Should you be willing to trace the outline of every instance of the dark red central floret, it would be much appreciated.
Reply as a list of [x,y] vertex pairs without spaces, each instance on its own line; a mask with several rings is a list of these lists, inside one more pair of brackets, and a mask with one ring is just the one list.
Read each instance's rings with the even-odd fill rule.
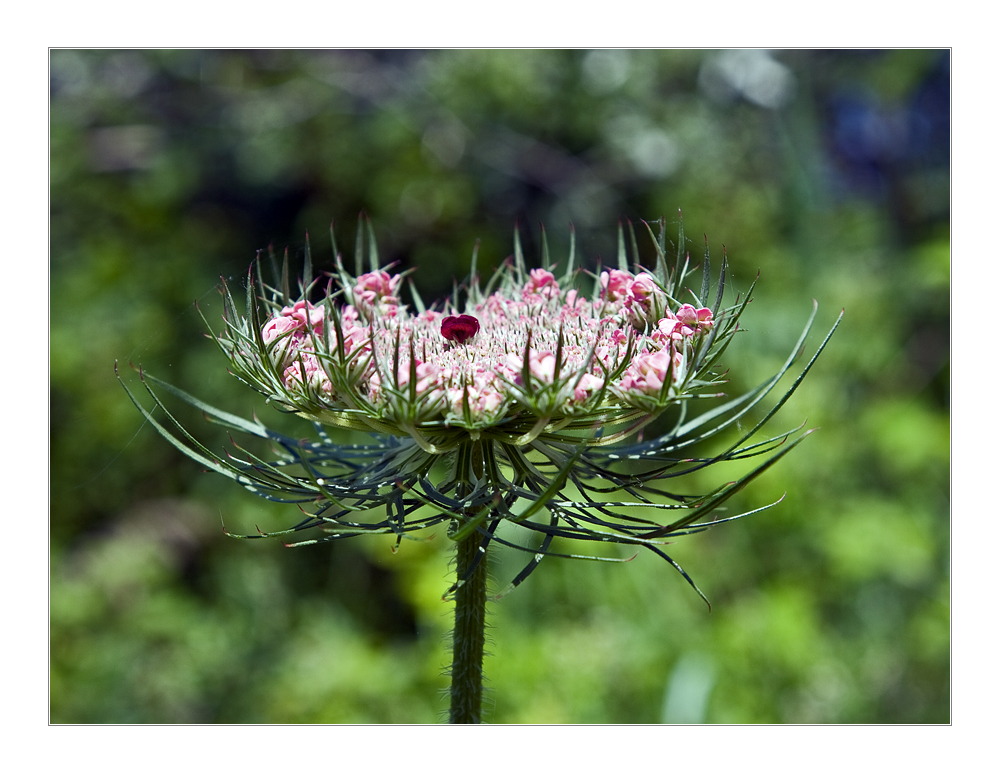
[[462,344],[475,336],[478,332],[480,328],[479,322],[476,317],[463,314],[461,315],[445,317],[442,321],[441,326],[441,332],[444,338],[450,341],[455,341]]

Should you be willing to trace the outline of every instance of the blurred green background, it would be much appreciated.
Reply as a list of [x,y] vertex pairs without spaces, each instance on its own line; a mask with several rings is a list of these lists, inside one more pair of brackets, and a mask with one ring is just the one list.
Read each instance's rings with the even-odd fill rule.
[[[51,54],[51,720],[56,723],[439,722],[446,707],[448,539],[405,543],[398,555],[379,537],[292,551],[273,541],[233,541],[221,530],[286,527],[297,517],[203,471],[148,428],[114,378],[113,363],[139,388],[130,361],[230,412],[276,418],[227,371],[192,302],[217,326],[219,275],[239,286],[256,251],[271,244],[300,259],[308,230],[317,264],[329,265],[328,224],[334,220],[340,247],[351,246],[358,212],[371,214],[383,257],[411,268],[425,300],[439,296],[465,275],[474,241],[481,239],[480,265],[495,266],[510,254],[515,221],[537,261],[538,223],[545,223],[554,255],[565,255],[571,221],[587,266],[613,258],[617,219],[683,218],[692,253],[699,254],[706,233],[716,257],[726,245],[737,291],[761,274],[744,333],[726,356],[735,393],[777,369],[817,299],[821,307],[811,347],[845,307],[846,319],[817,366],[772,426],[821,428],[733,504],[743,510],[788,496],[772,511],[676,543],[669,549],[713,601],[711,613],[671,567],[649,554],[623,566],[551,559],[491,610],[488,721],[498,723],[945,723],[950,721],[949,490],[950,56],[948,51],[423,51],[53,50]],[[176,409],[189,428],[219,451],[229,440],[193,412]],[[500,552],[492,568],[499,589],[516,573],[524,557]]]

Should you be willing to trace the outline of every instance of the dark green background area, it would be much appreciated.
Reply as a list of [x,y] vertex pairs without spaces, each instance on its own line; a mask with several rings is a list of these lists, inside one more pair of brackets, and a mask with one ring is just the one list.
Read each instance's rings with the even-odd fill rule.
[[[677,542],[668,549],[713,601],[712,612],[667,564],[645,553],[626,565],[547,559],[523,585],[491,608],[488,721],[499,723],[942,723],[950,721],[949,488],[950,60],[948,51],[55,51],[51,55],[51,718],[55,723],[437,722],[445,708],[450,547],[444,534],[391,551],[391,540],[366,537],[316,548],[288,549],[273,541],[234,541],[221,531],[290,527],[299,512],[265,503],[182,456],[147,426],[114,378],[114,361],[133,388],[142,389],[129,361],[229,412],[260,417],[303,435],[226,373],[226,363],[205,332],[193,302],[218,327],[220,275],[238,289],[257,250],[273,246],[299,260],[308,230],[317,264],[330,266],[329,223],[334,221],[340,248],[351,248],[359,211],[371,215],[383,258],[410,269],[425,300],[439,297],[465,276],[476,239],[487,271],[511,254],[513,225],[519,222],[529,259],[538,260],[539,224],[545,224],[554,257],[565,256],[571,222],[585,267],[613,260],[617,221],[666,218],[673,235],[680,208],[693,256],[708,238],[715,259],[727,248],[733,289],[743,290],[761,274],[745,328],[725,358],[734,394],[777,370],[817,299],[820,309],[812,347],[844,307],[845,320],[819,363],[772,426],[821,428],[731,505],[743,511],[786,498],[758,516]],[[230,442],[197,414],[176,407],[187,426],[219,452]],[[492,568],[497,590],[507,584],[527,558],[501,550]]]

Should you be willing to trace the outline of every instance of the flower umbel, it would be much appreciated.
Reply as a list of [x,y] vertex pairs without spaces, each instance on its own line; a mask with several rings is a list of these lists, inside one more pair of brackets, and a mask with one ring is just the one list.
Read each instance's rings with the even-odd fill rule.
[[[334,245],[336,271],[313,280],[309,251],[297,299],[290,295],[286,262],[280,289],[251,272],[244,314],[224,284],[225,331],[212,335],[230,362],[233,373],[274,405],[310,421],[317,437],[308,442],[275,433],[257,421],[244,421],[144,374],[150,395],[165,410],[149,381],[202,409],[215,423],[270,441],[278,458],[269,462],[246,453],[243,459],[213,453],[185,431],[175,434],[137,403],[144,416],[181,451],[262,497],[300,505],[306,517],[287,530],[248,537],[289,534],[317,528],[320,534],[292,545],[318,544],[363,533],[389,533],[397,536],[396,545],[412,532],[447,523],[449,538],[481,546],[450,591],[460,589],[492,542],[527,549],[532,555],[507,589],[517,586],[545,556],[578,556],[553,550],[555,539],[620,543],[647,549],[668,561],[697,590],[690,576],[663,551],[664,538],[690,534],[749,514],[712,520],[725,502],[805,438],[800,428],[751,441],[799,385],[836,328],[836,323],[791,386],[768,412],[721,453],[698,457],[696,445],[730,428],[738,428],[792,367],[815,318],[815,307],[788,361],[768,382],[700,413],[691,410],[697,400],[724,398],[718,362],[738,329],[752,290],[725,306],[726,261],[713,282],[707,247],[698,292],[685,287],[692,270],[681,230],[676,259],[669,267],[662,219],[657,234],[647,225],[657,259],[653,271],[641,268],[632,224],[628,224],[632,263],[620,227],[618,267],[593,275],[593,292],[579,289],[572,242],[568,262],[560,277],[548,265],[527,271],[516,232],[513,256],[482,289],[474,266],[465,292],[427,309],[414,290],[410,304],[402,302],[403,276],[380,267],[370,227],[359,232],[355,274],[348,274]],[[762,462],[737,480],[704,494],[679,491],[685,473],[732,460],[760,457]],[[339,445],[324,427],[371,431],[376,437],[369,445]],[[496,533],[504,520],[538,535],[530,549],[515,545]],[[655,438],[633,438],[660,416],[669,420],[669,429]]]

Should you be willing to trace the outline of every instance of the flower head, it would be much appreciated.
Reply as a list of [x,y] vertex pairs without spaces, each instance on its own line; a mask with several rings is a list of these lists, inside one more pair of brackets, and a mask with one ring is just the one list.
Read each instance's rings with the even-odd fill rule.
[[331,286],[322,305],[304,300],[277,306],[260,328],[265,351],[250,352],[254,367],[242,369],[271,399],[321,423],[383,428],[418,439],[425,448],[444,452],[488,430],[496,438],[523,446],[543,432],[557,433],[559,425],[572,422],[571,440],[580,441],[580,431],[589,421],[594,439],[604,440],[606,426],[643,422],[712,381],[691,382],[689,363],[696,361],[713,314],[706,308],[702,319],[690,304],[671,311],[662,282],[647,270],[603,272],[598,294],[587,301],[566,277],[563,285],[545,268],[524,272],[508,266],[497,290],[487,296],[474,289],[461,310],[447,304],[440,312],[415,312],[397,297],[402,277],[378,269],[356,279],[340,276],[340,290]]

